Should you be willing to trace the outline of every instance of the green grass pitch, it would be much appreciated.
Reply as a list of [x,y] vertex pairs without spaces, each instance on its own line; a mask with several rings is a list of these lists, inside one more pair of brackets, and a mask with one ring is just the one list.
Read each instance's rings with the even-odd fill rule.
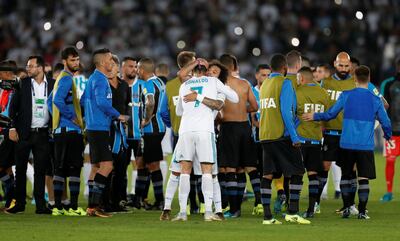
[[[106,219],[87,217],[56,217],[35,215],[33,205],[28,204],[26,213],[16,215],[0,214],[0,232],[3,240],[11,241],[15,240],[22,241],[32,240],[45,241],[49,240],[56,241],[68,240],[93,241],[109,240],[113,241],[138,240],[142,241],[151,240],[226,240],[235,241],[244,240],[248,241],[259,240],[284,240],[297,241],[301,240],[310,241],[318,240],[322,241],[337,240],[367,241],[400,240],[400,201],[396,198],[390,203],[384,204],[380,203],[379,199],[385,191],[384,165],[385,161],[380,154],[376,154],[376,162],[378,178],[370,183],[371,191],[368,205],[370,220],[359,220],[354,217],[343,221],[338,215],[334,214],[334,210],[342,205],[341,200],[333,200],[333,187],[329,188],[329,199],[322,202],[321,209],[322,213],[311,219],[312,225],[301,225],[285,223],[279,226],[266,226],[261,224],[262,216],[251,216],[253,198],[243,204],[242,218],[220,222],[205,223],[200,215],[191,215],[186,223],[159,222],[160,212],[137,210],[129,214],[118,214]],[[397,165],[394,193],[397,197],[399,192],[400,170],[399,165]],[[307,189],[303,188],[301,203],[301,210],[304,211],[307,204]],[[177,197],[172,208],[174,214],[178,211]],[[82,199],[82,206],[86,206],[86,201]],[[284,221],[279,216],[278,220]]]

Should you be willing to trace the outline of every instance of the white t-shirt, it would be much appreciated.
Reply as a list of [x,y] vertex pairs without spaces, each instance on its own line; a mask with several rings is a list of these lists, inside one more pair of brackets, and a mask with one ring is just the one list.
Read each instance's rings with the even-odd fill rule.
[[215,112],[211,109],[198,101],[184,103],[183,100],[184,96],[194,91],[203,96],[214,100],[219,99],[223,101],[224,98],[218,98],[218,93],[223,94],[229,100],[234,103],[238,103],[239,98],[235,91],[228,86],[224,85],[220,80],[214,77],[209,77],[204,76],[200,77],[192,77],[181,85],[179,92],[179,97],[178,104],[176,107],[176,114],[182,117],[179,130],[179,135],[180,135],[186,132],[207,132],[214,133],[214,126]]

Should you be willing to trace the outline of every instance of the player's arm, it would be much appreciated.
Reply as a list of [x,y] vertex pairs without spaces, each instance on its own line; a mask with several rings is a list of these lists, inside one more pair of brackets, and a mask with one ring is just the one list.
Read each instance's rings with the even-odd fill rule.
[[318,121],[328,121],[335,118],[343,109],[345,100],[346,93],[342,93],[334,105],[328,109],[328,111],[321,113],[316,113],[312,112],[310,113],[306,113],[302,115],[303,120],[308,121],[313,121],[311,120]]
[[199,58],[197,59],[183,67],[179,70],[177,74],[182,83],[189,79],[191,77],[190,75],[195,67],[200,64],[207,66],[208,66],[208,62],[206,60]]
[[72,88],[72,81],[73,81],[71,77],[64,77],[59,80],[59,81],[57,89],[54,94],[53,102],[54,104],[58,109],[61,115],[62,115],[66,118],[72,121],[73,120],[75,119],[75,114],[68,108],[67,107],[66,103],[66,99],[68,95]]
[[170,112],[169,113],[168,103],[168,99],[167,92],[165,92],[161,101],[160,115],[163,121],[167,127],[171,127]]
[[239,101],[239,97],[237,93],[230,87],[228,85],[224,85],[219,79],[216,79],[216,82],[217,92],[220,93],[224,94],[227,99],[233,103],[238,103]]
[[94,90],[95,100],[99,108],[103,113],[112,118],[117,118],[121,115],[120,114],[112,105],[108,100],[107,95],[108,95],[107,90],[107,84],[106,80],[98,80],[100,81],[95,81],[95,86]]
[[384,137],[386,140],[390,140],[392,133],[391,122],[386,111],[385,110],[383,105],[380,101],[379,105],[378,103],[377,118],[382,127],[382,129],[384,133]]
[[368,89],[377,96],[380,97],[385,109],[388,109],[389,107],[389,105],[385,98],[374,85],[370,82],[368,84]]
[[150,122],[151,119],[154,111],[155,104],[154,95],[151,93],[149,93],[145,95],[145,114],[144,119],[145,125]]
[[224,101],[219,98],[216,99],[216,100],[206,97],[203,95],[199,94],[195,91],[192,90],[192,92],[184,96],[183,99],[184,102],[189,102],[198,101],[213,110],[218,110],[222,109],[223,105],[224,105]]
[[259,122],[256,117],[256,113],[254,112],[252,113],[251,114],[251,121],[253,126],[259,128]]
[[252,89],[250,85],[248,85],[248,101],[249,105],[247,105],[247,112],[249,113],[258,111],[258,104]]
[[294,91],[292,87],[291,82],[290,80],[286,79],[283,84],[280,96],[280,109],[282,117],[284,124],[288,131],[293,144],[296,145],[301,142],[297,134],[293,118],[294,116],[293,109],[294,97],[295,99]]

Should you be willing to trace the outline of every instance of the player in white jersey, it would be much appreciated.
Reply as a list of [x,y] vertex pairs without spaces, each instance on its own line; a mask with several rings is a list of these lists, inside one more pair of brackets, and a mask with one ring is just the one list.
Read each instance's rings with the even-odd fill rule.
[[[212,167],[216,160],[216,153],[214,127],[214,111],[202,103],[206,99],[216,99],[218,92],[223,94],[229,99],[237,103],[239,99],[235,92],[216,78],[212,77],[206,77],[205,74],[207,70],[206,66],[199,60],[198,64],[194,69],[194,76],[181,85],[178,104],[176,108],[176,114],[182,116],[179,132],[179,138],[176,149],[176,159],[181,163],[181,171],[179,191],[179,196],[180,212],[174,221],[187,220],[186,212],[187,200],[190,188],[190,175],[194,160],[199,160],[202,171],[202,190],[205,201],[205,207],[206,211],[204,217],[205,221],[211,221],[215,218],[212,213],[213,189]],[[197,101],[193,102],[187,102],[186,96],[193,92],[197,92]]]

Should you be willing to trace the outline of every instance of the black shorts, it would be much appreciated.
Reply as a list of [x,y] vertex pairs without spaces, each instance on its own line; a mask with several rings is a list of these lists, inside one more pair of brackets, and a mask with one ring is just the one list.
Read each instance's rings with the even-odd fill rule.
[[323,170],[322,155],[321,145],[313,145],[309,144],[311,145],[302,145],[301,150],[303,158],[304,165],[307,171],[319,172]]
[[89,143],[90,155],[91,162],[92,164],[96,164],[105,161],[111,161],[113,160],[110,142],[110,138],[109,133],[108,131],[101,131],[87,130],[87,139]]
[[263,175],[269,175],[273,174],[274,178],[278,178],[282,176],[282,173],[286,177],[290,177],[293,175],[304,175],[304,167],[302,158],[301,149],[293,146],[291,140],[278,140],[280,141],[266,142],[262,143],[263,153]]
[[165,133],[157,133],[159,134],[144,135],[143,138],[144,144],[143,153],[143,157],[144,163],[150,163],[159,161],[163,160],[163,153],[161,143]]
[[340,162],[340,136],[324,134],[323,147],[322,145],[323,157],[323,161],[338,162]]
[[262,144],[259,142],[256,143],[257,156],[258,164],[257,169],[260,174],[264,173],[263,172],[263,153]]
[[2,141],[0,145],[0,167],[3,168],[8,168],[13,166],[14,164],[15,166],[15,160],[14,151],[15,143],[9,139],[8,134],[7,132],[7,135],[4,135],[4,139]]
[[356,150],[342,149],[341,154],[343,158],[341,164],[342,176],[351,176],[354,169],[354,165],[356,165],[357,171],[357,177],[364,177],[370,179],[375,179],[376,177],[375,163],[374,159],[374,155],[373,151],[366,151]]
[[127,140],[128,148],[128,153],[127,157],[129,160],[129,161],[131,160],[131,156],[132,152],[132,150],[135,157],[141,157],[142,155],[142,151],[141,144],[140,140]]
[[250,124],[246,121],[247,122],[227,122],[221,123],[220,127],[220,131],[218,141],[218,148],[220,160],[219,158],[218,162],[220,167],[229,167],[233,168],[244,167],[257,167],[257,152],[255,143],[252,136],[252,132]]
[[60,169],[79,168],[83,166],[83,155],[84,149],[83,136],[77,132],[62,132],[59,134],[54,134],[54,154],[55,152],[54,161],[54,169]]

